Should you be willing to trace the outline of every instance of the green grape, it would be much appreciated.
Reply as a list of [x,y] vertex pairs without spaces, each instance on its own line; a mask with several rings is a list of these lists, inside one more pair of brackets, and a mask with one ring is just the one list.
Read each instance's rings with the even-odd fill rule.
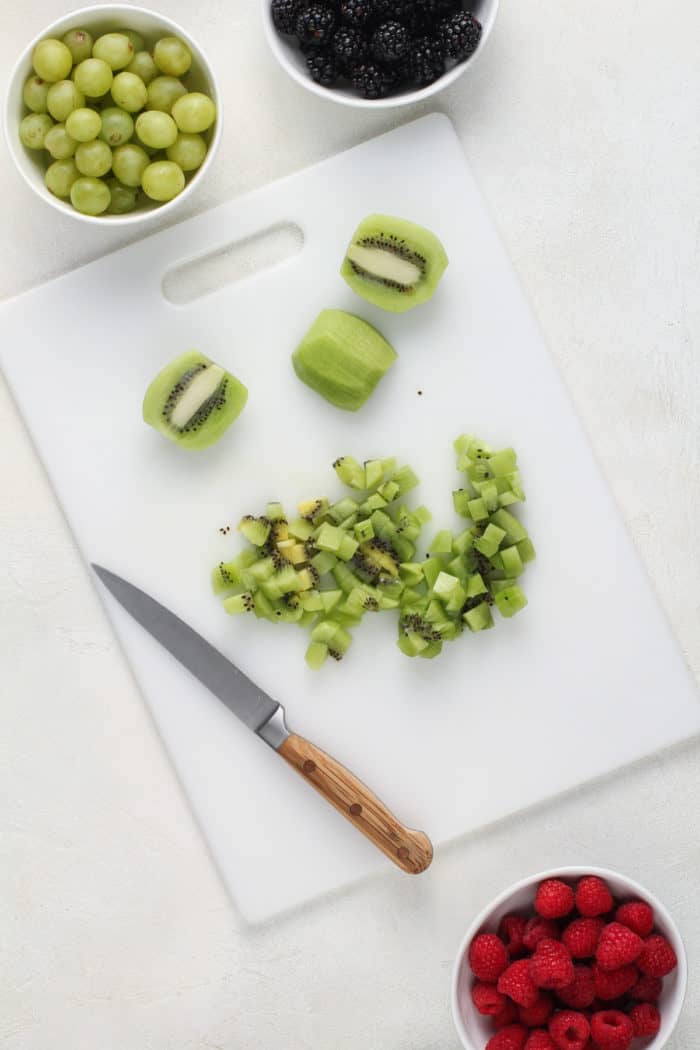
[[29,77],[25,83],[23,90],[23,100],[28,109],[37,113],[45,113],[47,110],[47,102],[48,92],[51,85],[39,76],[34,75]]
[[112,178],[107,183],[110,193],[110,204],[107,210],[110,214],[123,214],[134,210],[137,202],[138,188],[128,187],[123,184],[116,178]]
[[193,92],[182,96],[172,105],[172,115],[176,122],[179,130],[190,133],[200,133],[208,129],[213,123],[216,117],[216,108],[214,102],[205,94],[198,92]]
[[99,139],[89,142],[81,143],[77,146],[74,158],[76,166],[82,175],[97,177],[104,175],[109,171],[112,165],[112,152],[107,143]]
[[145,42],[143,37],[138,33],[129,29],[118,29],[119,33],[126,36],[130,41],[133,47],[135,53],[143,51],[145,48]]
[[174,163],[170,161],[158,161],[148,165],[143,173],[141,184],[144,191],[151,199],[161,202],[171,200],[181,192],[185,184],[185,176],[181,169]]
[[73,64],[73,60],[70,50],[62,41],[50,38],[39,42],[34,49],[32,57],[32,64],[37,75],[46,81],[55,82],[62,80],[69,76]]
[[25,147],[36,150],[43,148],[46,136],[53,126],[53,122],[51,118],[48,114],[40,113],[31,113],[24,117],[19,126],[19,135],[21,140]]
[[136,120],[136,131],[139,138],[147,147],[158,150],[172,146],[178,135],[177,127],[172,117],[165,113],[154,110],[141,113]]
[[73,159],[67,158],[54,161],[45,172],[45,183],[50,192],[62,199],[68,198],[73,184],[79,178],[79,173]]
[[150,163],[150,158],[144,149],[134,143],[127,143],[113,150],[112,159],[112,170],[114,175],[125,185],[132,188],[140,187],[143,173]]
[[147,99],[147,89],[145,84],[137,75],[127,72],[122,72],[117,74],[112,85],[111,93],[115,104],[131,113],[137,112],[145,106]]
[[152,54],[156,65],[161,72],[167,75],[177,77],[184,75],[190,68],[192,61],[192,55],[186,44],[176,36],[166,36],[157,41]]
[[70,199],[76,210],[84,214],[95,216],[101,214],[108,208],[111,198],[108,186],[101,179],[83,176],[77,179],[72,185],[70,191]]
[[117,107],[108,107],[101,111],[102,124],[100,136],[110,147],[115,147],[123,144],[130,139],[134,131],[134,121],[130,114],[124,110]]
[[63,123],[58,123],[49,130],[44,140],[44,147],[53,159],[61,161],[72,157],[76,150],[77,142],[67,132]]
[[133,73],[138,76],[143,80],[144,84],[149,85],[154,78],[158,75],[158,70],[150,53],[144,50],[136,52],[126,71]]
[[207,146],[204,140],[200,135],[187,133],[179,133],[173,145],[167,148],[166,152],[168,159],[174,162],[185,172],[196,170],[202,164],[207,152]]
[[98,58],[89,58],[80,63],[74,70],[74,80],[78,88],[86,97],[99,98],[106,94],[111,88],[113,81],[113,74],[111,68],[102,60]]
[[134,53],[134,46],[126,35],[119,33],[107,33],[97,39],[94,44],[92,53],[95,58],[102,59],[114,71],[124,69],[132,60]]
[[73,63],[76,65],[92,56],[93,39],[90,33],[85,30],[77,28],[69,31],[64,34],[62,41],[68,48],[71,52]]
[[65,121],[72,111],[85,105],[85,97],[72,80],[62,80],[51,85],[48,92],[47,101],[48,111],[55,120],[60,122]]
[[177,78],[166,76],[157,76],[148,86],[148,95],[147,110],[159,110],[170,114],[175,101],[186,94],[187,90]]
[[101,131],[102,121],[100,114],[91,108],[83,107],[77,109],[70,113],[65,123],[66,130],[71,137],[78,142],[89,142],[97,138]]

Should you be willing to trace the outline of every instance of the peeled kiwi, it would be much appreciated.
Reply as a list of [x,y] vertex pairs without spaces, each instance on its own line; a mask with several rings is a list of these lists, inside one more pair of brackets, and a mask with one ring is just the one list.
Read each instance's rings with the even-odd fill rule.
[[365,321],[344,311],[327,309],[321,312],[291,357],[297,377],[334,405],[348,411],[357,411],[366,401],[398,355],[378,331]]
[[364,219],[355,232],[349,245],[340,272],[351,288],[366,300],[388,311],[403,312],[431,298],[448,264],[448,258],[439,239],[427,229],[405,219],[375,214]]
[[148,387],[143,402],[143,415],[144,421],[181,446],[192,449],[202,449],[216,442],[244,408],[248,395],[247,388],[232,375],[197,351],[188,351],[175,359],[158,374]]

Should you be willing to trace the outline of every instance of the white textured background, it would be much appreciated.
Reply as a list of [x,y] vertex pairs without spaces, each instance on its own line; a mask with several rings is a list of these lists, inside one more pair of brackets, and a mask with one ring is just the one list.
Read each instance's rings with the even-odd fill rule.
[[[691,991],[672,1050],[696,1046],[700,1015],[697,975],[700,968],[700,744],[691,744],[452,846],[439,854],[429,875],[415,881],[391,874],[252,932],[241,927],[224,894],[10,399],[3,387],[0,396],[0,1028],[2,1050],[360,1050],[446,1050],[457,1047],[447,1007],[451,958],[470,915],[505,884],[535,869],[561,863],[597,863],[627,870],[663,897],[682,925],[690,955]],[[480,184],[691,666],[700,674],[700,363],[700,134],[700,10],[694,0],[680,0],[671,9],[649,0],[626,4],[505,1],[489,47],[472,73],[437,102],[456,124]],[[222,80],[228,126],[215,170],[188,208],[201,210],[335,152],[423,111],[356,113],[313,98],[285,78],[266,51],[258,20],[258,0],[174,0],[156,6],[190,28],[211,55]],[[0,296],[10,296],[129,240],[64,221],[34,200],[3,154],[0,163],[2,237]],[[28,39],[70,6],[50,0],[0,5],[0,58],[6,71]]]

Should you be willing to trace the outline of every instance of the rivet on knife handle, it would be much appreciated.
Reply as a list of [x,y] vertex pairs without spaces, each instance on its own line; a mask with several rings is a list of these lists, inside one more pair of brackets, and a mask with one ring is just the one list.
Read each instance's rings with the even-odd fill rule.
[[433,855],[433,845],[424,833],[404,827],[397,819],[367,787],[342,765],[301,736],[291,733],[278,748],[278,753],[310,783],[316,790],[395,863],[404,871],[411,874],[418,874],[429,868]]

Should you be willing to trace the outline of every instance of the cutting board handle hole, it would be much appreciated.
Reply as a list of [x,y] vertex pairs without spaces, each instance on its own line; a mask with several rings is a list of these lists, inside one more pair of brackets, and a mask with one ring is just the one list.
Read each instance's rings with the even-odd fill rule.
[[302,249],[304,241],[303,233],[299,226],[290,222],[282,222],[269,227],[252,235],[191,259],[168,270],[163,276],[162,291],[165,298],[174,305],[185,305],[234,283],[251,277],[263,271],[273,268],[298,254]]

